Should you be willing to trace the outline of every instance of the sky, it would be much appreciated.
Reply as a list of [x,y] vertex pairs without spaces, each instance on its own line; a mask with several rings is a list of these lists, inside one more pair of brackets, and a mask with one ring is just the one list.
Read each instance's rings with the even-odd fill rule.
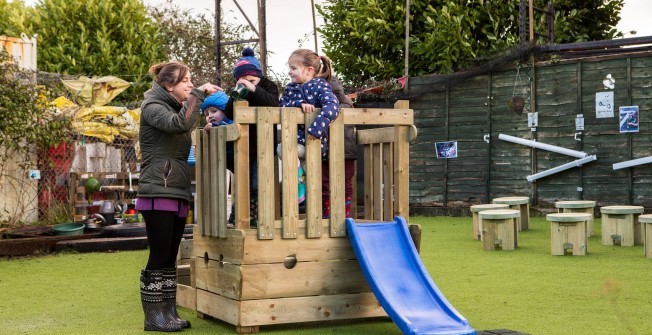
[[[287,72],[287,58],[293,50],[300,47],[314,49],[312,13],[310,0],[266,0],[267,10],[267,50],[272,53],[268,56],[268,63],[269,69],[279,74]],[[621,12],[621,21],[617,26],[618,30],[625,32],[636,31],[635,35],[627,33],[625,37],[652,36],[652,22],[650,22],[650,13],[652,13],[652,0],[625,0],[625,4]],[[215,0],[173,0],[173,2],[183,8],[187,8],[202,13],[210,13],[212,16],[215,11]],[[245,24],[245,20],[235,5],[233,0],[222,0],[224,11],[228,13],[223,16],[229,20],[239,20]],[[257,0],[237,0],[251,21],[257,24]],[[145,0],[147,4],[154,5],[164,0]],[[317,25],[323,24],[323,20],[317,14]],[[318,41],[318,47],[322,46],[322,41]],[[315,3],[322,3],[322,0],[315,0]]]

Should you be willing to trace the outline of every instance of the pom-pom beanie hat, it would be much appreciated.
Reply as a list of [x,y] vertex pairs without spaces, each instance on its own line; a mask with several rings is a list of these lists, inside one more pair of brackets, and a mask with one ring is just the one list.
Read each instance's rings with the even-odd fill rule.
[[219,91],[212,94],[207,97],[202,104],[200,109],[203,111],[210,107],[214,107],[222,111],[224,111],[229,98],[224,91]]
[[247,75],[252,75],[260,78],[264,77],[261,68],[260,61],[254,57],[254,52],[251,48],[247,47],[242,52],[242,57],[236,63],[233,72],[234,78],[236,81],[241,77]]

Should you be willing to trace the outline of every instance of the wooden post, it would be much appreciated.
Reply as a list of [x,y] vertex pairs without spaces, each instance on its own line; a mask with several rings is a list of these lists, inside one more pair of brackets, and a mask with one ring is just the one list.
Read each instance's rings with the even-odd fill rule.
[[344,170],[344,117],[339,117],[329,125],[329,176],[330,198],[331,213],[330,214],[330,237],[342,236],[346,236],[345,221],[345,193]]
[[[274,206],[273,163],[274,156],[272,147],[273,145],[273,124],[271,121],[271,112],[264,108],[258,107],[256,114],[258,160],[257,168],[258,172],[258,239],[274,239]],[[239,205],[247,207],[248,212],[250,203],[246,203],[239,203]],[[244,170],[247,174],[249,170]]]
[[[306,174],[305,178],[306,184],[306,222],[307,228],[306,236],[309,238],[317,238],[321,236],[322,230],[322,169],[321,148],[320,141],[306,141]],[[314,112],[305,114],[305,124],[311,124],[319,113]]]
[[[394,171],[395,193],[396,197],[394,205],[394,216],[403,216],[408,222],[409,216],[409,136],[410,126],[395,126],[394,155]],[[394,108],[405,109],[409,109],[409,101],[401,100],[396,102]]]
[[282,154],[282,209],[282,230],[283,238],[296,238],[298,226],[298,190],[297,185],[298,181],[297,136],[297,125],[296,120],[298,116],[298,108],[282,108],[280,113],[282,134],[281,142]]

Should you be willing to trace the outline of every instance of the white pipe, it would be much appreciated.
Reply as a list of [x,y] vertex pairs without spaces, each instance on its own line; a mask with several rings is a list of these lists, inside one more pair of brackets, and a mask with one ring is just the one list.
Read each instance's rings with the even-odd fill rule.
[[586,163],[596,160],[598,158],[594,155],[592,155],[558,166],[526,177],[529,182],[532,182],[538,179],[560,172],[574,167],[578,167]]
[[652,156],[648,156],[648,157],[641,158],[627,161],[625,161],[613,164],[613,170],[616,170],[630,167],[649,163],[652,163]]
[[515,143],[536,148],[544,150],[558,153],[578,158],[583,158],[589,155],[587,153],[569,149],[553,145],[543,143],[532,140],[528,140],[503,134],[499,134],[499,139],[506,141]]

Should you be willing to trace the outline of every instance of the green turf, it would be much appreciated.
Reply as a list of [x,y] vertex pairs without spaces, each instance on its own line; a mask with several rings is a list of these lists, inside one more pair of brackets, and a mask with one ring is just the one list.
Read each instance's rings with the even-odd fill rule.
[[[415,217],[410,222],[421,224],[423,228],[421,256],[436,284],[456,309],[478,330],[509,329],[535,335],[600,335],[652,335],[652,322],[649,315],[652,310],[651,260],[643,258],[643,247],[609,247],[600,245],[599,219],[595,235],[589,239],[589,254],[585,256],[550,256],[550,228],[544,218],[534,218],[530,224],[531,229],[520,233],[518,249],[513,251],[484,251],[480,242],[472,239],[471,219],[442,217],[433,218]],[[81,254],[71,253],[9,260],[0,258],[0,334],[142,334],[142,312],[138,295],[138,272],[146,261],[147,251]],[[375,319],[273,326],[261,326],[261,333],[278,334],[376,334],[400,335],[398,328],[386,319]],[[197,334],[234,334],[234,327],[219,321],[198,319],[192,310],[180,309],[181,316],[191,320],[193,327],[182,333]]]

